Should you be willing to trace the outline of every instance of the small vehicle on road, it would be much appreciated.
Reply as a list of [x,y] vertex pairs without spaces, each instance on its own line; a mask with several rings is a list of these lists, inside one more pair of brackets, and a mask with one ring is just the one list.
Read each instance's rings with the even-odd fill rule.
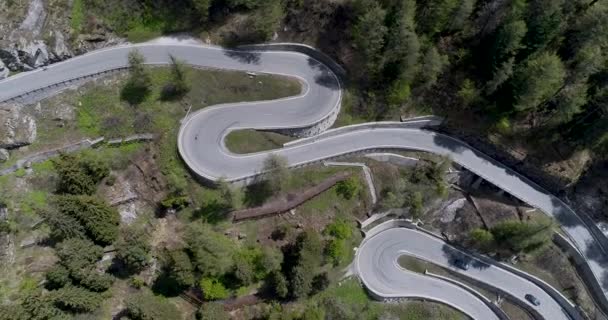
[[460,269],[465,270],[465,271],[469,269],[470,265],[470,261],[469,260],[461,259],[457,259],[455,260],[454,261],[454,265]]
[[540,305],[540,301],[534,295],[530,294],[526,294],[525,297],[525,299],[529,301],[529,302],[535,306],[539,306]]

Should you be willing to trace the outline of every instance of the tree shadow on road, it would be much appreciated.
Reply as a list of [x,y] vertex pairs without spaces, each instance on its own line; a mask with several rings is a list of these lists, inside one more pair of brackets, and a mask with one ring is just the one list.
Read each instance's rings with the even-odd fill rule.
[[483,270],[488,268],[492,265],[477,259],[455,248],[446,244],[442,246],[442,250],[444,255],[448,260],[448,264],[453,267],[461,270],[463,265],[467,265],[472,267],[476,269]]
[[314,77],[315,83],[321,86],[328,88],[332,90],[337,90],[341,89],[340,83],[337,77],[327,66],[312,58],[308,58],[308,63],[311,68],[317,71]]
[[256,65],[260,64],[261,53],[237,49],[226,49],[223,51],[226,56],[243,63]]

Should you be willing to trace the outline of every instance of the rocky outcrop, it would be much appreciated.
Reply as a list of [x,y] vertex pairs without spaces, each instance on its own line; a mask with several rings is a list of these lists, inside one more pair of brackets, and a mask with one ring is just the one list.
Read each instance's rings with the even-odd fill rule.
[[3,163],[9,160],[10,159],[10,155],[8,151],[5,149],[1,149],[0,147],[0,163]]
[[101,26],[90,31],[92,34],[74,36],[68,23],[70,11],[58,8],[54,3],[41,0],[30,0],[28,6],[18,16],[10,15],[10,10],[0,1],[0,79],[6,78],[12,70],[14,72],[29,71],[47,65],[70,58],[76,54],[81,54],[93,50],[125,42],[122,38],[115,37],[111,32]]
[[0,80],[4,79],[9,76],[10,71],[2,61],[1,59],[0,62]]
[[7,149],[12,149],[31,144],[36,138],[37,128],[35,119],[31,116],[24,113],[22,106],[15,104],[5,104],[0,106],[0,148]]

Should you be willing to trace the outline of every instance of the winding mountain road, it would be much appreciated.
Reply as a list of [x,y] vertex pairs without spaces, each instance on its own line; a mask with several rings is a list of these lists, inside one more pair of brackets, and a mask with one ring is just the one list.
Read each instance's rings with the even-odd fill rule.
[[[470,294],[455,294],[451,291],[463,290],[459,287],[449,288],[444,285],[435,285],[437,280],[424,275],[416,274],[402,268],[398,263],[398,258],[403,255],[412,256],[435,264],[461,274],[468,278],[481,282],[493,288],[498,288],[518,301],[520,305],[524,305],[537,312],[545,319],[557,320],[561,319],[566,320],[571,319],[567,312],[549,294],[533,283],[506,270],[476,259],[436,238],[422,232],[406,228],[391,228],[365,239],[358,251],[355,262],[357,272],[368,289],[380,296],[421,295],[436,300],[447,300],[442,297],[450,297],[450,304],[476,319],[491,319],[487,314],[489,307]],[[534,307],[525,300],[525,294],[533,294],[541,303],[539,307]],[[467,270],[463,270],[455,266],[454,260],[469,261],[471,267]]]
[[[184,120],[178,138],[178,148],[182,157],[193,173],[206,180],[214,181],[222,177],[230,181],[247,180],[261,171],[264,160],[271,152],[286,157],[290,166],[302,165],[344,154],[375,149],[399,149],[424,151],[451,157],[454,161],[525,202],[538,208],[558,221],[569,238],[586,259],[605,295],[608,290],[606,238],[600,237],[592,225],[582,219],[563,202],[529,180],[457,139],[431,131],[400,127],[395,123],[377,123],[372,126],[363,126],[334,135],[321,135],[317,138],[277,150],[244,155],[238,155],[227,150],[223,140],[230,131],[242,129],[282,129],[301,128],[300,134],[316,134],[332,124],[339,109],[342,96],[340,81],[329,67],[308,55],[292,51],[271,50],[267,47],[260,47],[260,51],[233,51],[175,39],[162,39],[154,42],[116,47],[93,52],[50,66],[46,69],[25,73],[0,81],[0,103],[73,79],[127,67],[127,54],[135,48],[144,55],[148,64],[162,65],[170,63],[169,54],[194,66],[285,75],[298,79],[302,84],[303,89],[300,95],[280,100],[227,104],[210,107],[197,111]],[[323,125],[315,127],[320,121]]]

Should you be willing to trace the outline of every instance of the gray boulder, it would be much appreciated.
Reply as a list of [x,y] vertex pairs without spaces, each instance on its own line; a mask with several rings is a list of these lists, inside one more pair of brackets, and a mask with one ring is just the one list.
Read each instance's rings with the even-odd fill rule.
[[22,106],[15,104],[5,104],[0,106],[0,148],[11,149],[21,147],[32,143],[36,140],[37,129],[36,122],[34,118],[24,113]]
[[73,56],[72,52],[70,50],[66,44],[64,35],[59,31],[55,30],[54,33],[54,43],[53,50],[54,60],[58,61],[67,59]]
[[10,72],[10,70],[6,66],[0,58],[0,80],[7,78]]
[[1,149],[0,147],[0,163],[2,163],[8,161],[10,159],[10,155],[8,151],[5,149]]

